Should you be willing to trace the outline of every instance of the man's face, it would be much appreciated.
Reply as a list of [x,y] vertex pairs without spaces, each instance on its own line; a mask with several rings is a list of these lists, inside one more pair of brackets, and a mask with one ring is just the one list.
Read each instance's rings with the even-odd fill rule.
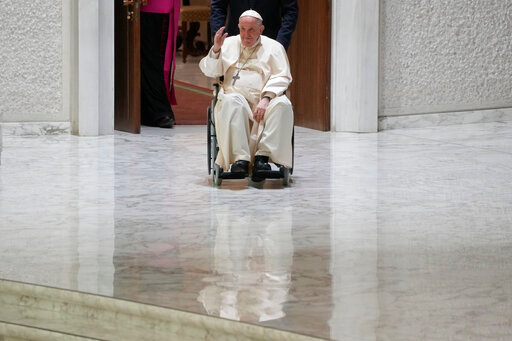
[[239,23],[239,27],[242,44],[246,47],[252,46],[257,41],[259,37],[262,33],[264,29],[264,27],[257,18],[246,16],[240,19]]

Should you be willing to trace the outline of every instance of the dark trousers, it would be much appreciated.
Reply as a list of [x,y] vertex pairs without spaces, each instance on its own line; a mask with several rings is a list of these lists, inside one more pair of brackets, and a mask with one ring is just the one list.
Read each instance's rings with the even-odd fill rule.
[[141,12],[141,115],[141,122],[145,125],[155,125],[162,118],[166,116],[174,118],[174,116],[167,96],[164,75],[164,67],[165,51],[168,33],[169,18],[169,14],[151,13]]

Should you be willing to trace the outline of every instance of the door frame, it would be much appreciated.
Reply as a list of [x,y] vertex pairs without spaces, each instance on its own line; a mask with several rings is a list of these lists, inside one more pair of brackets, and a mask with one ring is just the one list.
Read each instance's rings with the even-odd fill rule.
[[114,0],[62,0],[62,9],[63,73],[63,110],[70,113],[72,134],[84,136],[110,135],[114,133]]
[[331,131],[348,132],[377,132],[378,128],[379,76],[379,49],[380,15],[379,0],[332,0],[331,41]]
[[[309,0],[298,0],[299,10],[299,16],[296,28],[288,52],[293,80],[288,90],[288,94],[294,108],[294,119],[295,125],[322,131],[327,131],[331,130],[332,111],[330,106],[331,88],[331,62],[332,48],[331,37],[332,5],[329,0],[318,1],[314,3]],[[323,25],[317,25],[318,21],[326,23]]]
[[[63,86],[64,93],[63,110],[70,113],[73,134],[87,136],[108,135],[114,133],[114,0],[62,0],[63,18]],[[379,0],[332,0],[331,29],[331,104],[330,112],[331,131],[372,132],[377,131],[378,115],[379,19]],[[354,12],[359,17],[353,18]]]

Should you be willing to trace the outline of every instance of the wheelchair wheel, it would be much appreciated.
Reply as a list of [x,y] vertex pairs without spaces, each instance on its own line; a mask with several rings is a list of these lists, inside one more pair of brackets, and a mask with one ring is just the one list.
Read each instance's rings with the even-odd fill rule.
[[222,168],[219,165],[215,164],[214,164],[212,177],[214,185],[216,186],[220,186],[222,182],[222,178],[221,176],[222,172]]
[[282,180],[283,186],[289,186],[290,180],[290,169],[282,166],[281,168],[281,172],[283,177]]
[[292,166],[289,170],[289,174],[291,175],[293,174],[294,166],[294,136],[295,136],[294,132],[294,128],[293,127],[292,136]]
[[211,123],[211,107],[208,107],[207,112],[207,157],[208,169],[208,173],[210,176],[212,169],[212,148],[211,144],[212,144]]

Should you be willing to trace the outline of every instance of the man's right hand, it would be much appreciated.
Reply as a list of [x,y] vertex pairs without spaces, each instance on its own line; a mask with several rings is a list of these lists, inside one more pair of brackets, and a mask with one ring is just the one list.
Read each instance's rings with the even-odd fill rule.
[[225,39],[228,35],[228,33],[227,32],[223,34],[223,32],[225,28],[225,26],[223,26],[217,31],[214,37],[214,41],[213,50],[214,53],[218,53],[220,50],[223,44]]

